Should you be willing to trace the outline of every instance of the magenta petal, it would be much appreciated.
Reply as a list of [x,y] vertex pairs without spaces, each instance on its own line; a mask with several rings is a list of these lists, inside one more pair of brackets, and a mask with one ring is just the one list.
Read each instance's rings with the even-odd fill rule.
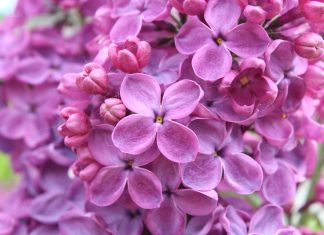
[[105,229],[98,224],[95,220],[90,217],[83,216],[72,213],[74,212],[69,212],[71,213],[64,215],[61,219],[59,224],[60,234],[64,234],[69,235],[67,234],[90,235],[99,235],[106,234],[106,233]]
[[180,163],[185,163],[189,162],[194,161],[198,152],[198,140],[196,136],[193,131],[186,127],[178,123],[168,120],[163,123],[159,128],[157,134],[157,144],[160,151],[165,157],[172,161]]
[[294,130],[293,127],[290,122],[286,119],[282,118],[278,115],[279,116],[268,116],[261,118],[257,119],[255,123],[255,127],[257,132],[266,138],[268,142],[275,146],[279,147],[285,144],[293,134]]
[[294,177],[294,176],[290,169],[285,166],[284,164],[279,164],[277,171],[273,174],[268,176],[264,181],[264,183],[262,189],[263,194],[267,201],[268,201],[274,204],[282,205],[290,202],[294,199],[296,188],[296,183]]
[[193,69],[196,75],[202,79],[208,81],[215,81],[225,76],[230,70],[232,63],[232,58],[229,51],[223,45],[219,46],[213,45],[208,45],[201,48],[195,53],[193,57],[192,62]]
[[102,126],[94,129],[91,134],[88,141],[88,146],[89,150],[92,155],[93,158],[101,164],[106,166],[110,166],[123,165],[119,158],[119,156],[121,153],[114,145],[111,138],[112,127],[108,125],[102,125]]
[[35,198],[31,203],[30,216],[34,219],[43,223],[56,223],[59,219],[71,206],[68,202],[63,194],[53,193],[47,193],[42,195]]
[[36,57],[28,57],[24,59],[22,59],[19,63],[17,74],[17,77],[20,81],[35,85],[43,83],[49,76],[50,74],[48,61],[43,58],[39,56],[34,56]]
[[159,112],[161,96],[161,92],[160,87],[157,81],[152,77],[148,75],[144,74],[132,74],[127,76],[122,83],[120,90],[120,94],[123,102],[127,108],[136,113],[153,116],[155,115],[153,114]]
[[191,54],[198,50],[200,48],[208,44],[215,44],[212,40],[212,34],[211,30],[196,17],[189,17],[187,22],[182,26],[179,32],[175,38],[175,44],[180,53],[185,54]]
[[249,229],[249,233],[255,233],[265,235],[272,235],[276,234],[276,231],[283,226],[283,211],[280,207],[273,205],[266,205],[259,209],[253,216],[250,223]]
[[134,114],[124,118],[120,121],[119,121],[112,134],[112,139],[115,146],[119,148],[123,152],[133,154],[138,154],[142,153],[150,148],[154,142],[156,135],[156,126],[152,118],[136,114]]
[[187,186],[196,190],[211,190],[216,188],[220,181],[222,176],[222,167],[220,159],[212,156],[202,155],[201,154],[197,156],[195,161],[190,163],[184,164],[180,167],[183,184]]
[[212,29],[215,34],[221,33],[224,34],[231,30],[237,23],[239,19],[241,12],[241,8],[237,1],[235,0],[210,0],[208,3],[206,8],[204,17],[208,24]]
[[197,216],[210,214],[214,211],[217,205],[218,200],[218,196],[216,192],[214,190],[201,192],[189,189],[182,189],[174,192],[173,197],[174,200],[177,206],[183,211],[188,214]]
[[167,88],[163,95],[162,104],[162,113],[165,119],[179,119],[187,116],[192,113],[198,104],[203,95],[203,91],[198,84],[192,81],[188,80],[182,80]]
[[107,206],[112,204],[117,201],[123,192],[127,181],[128,172],[122,167],[104,167],[98,172],[94,179],[91,183],[89,187],[90,197],[90,201],[96,205],[101,206]]
[[[45,235],[43,234],[50,235],[55,235],[59,234],[59,229],[57,225],[39,225],[28,234],[31,235]],[[28,233],[26,232],[21,234],[24,235]],[[18,233],[12,233],[14,234],[18,234],[20,235],[19,231]]]
[[198,119],[193,121],[192,121],[189,126],[195,133],[197,135],[199,143],[199,152],[207,155],[211,155],[214,154],[215,150],[218,149],[222,148],[222,145],[227,135],[227,131],[224,122],[220,121],[204,119]]
[[[122,16],[116,21],[110,32],[110,36],[113,42],[120,42],[124,41],[130,36],[137,36],[142,26],[142,19],[141,15],[140,15],[136,13],[136,14]],[[127,27],[124,26],[128,25],[127,26]]]
[[146,215],[144,220],[146,225],[152,234],[159,235],[167,235],[165,234],[179,235],[183,234],[185,227],[186,221],[186,217],[184,213],[180,211],[175,207],[174,202],[170,198],[166,198],[162,203],[160,207],[154,210],[149,210]]
[[262,170],[259,164],[254,160],[250,157],[242,153],[235,153],[237,154],[226,155],[223,160],[224,174],[224,178],[226,182],[229,186],[232,189],[236,192],[242,194],[250,194],[260,189],[263,181],[263,175]]
[[255,57],[259,56],[263,54],[267,48],[268,44],[270,43],[270,39],[267,33],[259,24],[244,23],[239,25],[229,32],[226,36],[226,40],[225,44],[230,50],[239,56],[243,58],[251,57]]
[[143,168],[134,167],[133,171],[129,173],[128,185],[128,189],[130,196],[135,203],[141,207],[145,209],[149,209],[158,208],[162,201],[162,187],[160,182],[158,178],[151,172]]
[[14,229],[15,223],[15,219],[10,216],[6,214],[2,213],[0,213],[0,234],[11,234]]
[[4,108],[0,110],[0,116],[2,124],[1,126],[0,124],[0,134],[9,139],[18,139],[24,137],[24,136],[26,132],[26,128],[28,125],[28,120],[22,116],[20,112],[16,110],[8,108]]
[[246,229],[246,225],[245,223],[232,206],[228,206],[221,216],[220,218],[220,222],[224,228],[228,235],[246,235],[247,233]]

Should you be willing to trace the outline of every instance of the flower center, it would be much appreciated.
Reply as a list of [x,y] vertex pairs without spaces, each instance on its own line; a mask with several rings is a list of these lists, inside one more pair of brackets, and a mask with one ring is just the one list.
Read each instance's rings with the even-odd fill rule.
[[288,115],[286,113],[282,113],[281,117],[284,119],[287,119]]
[[216,37],[216,42],[218,46],[222,44],[223,43],[223,39],[219,37],[217,39]]
[[157,115],[155,119],[155,122],[158,123],[162,124],[163,122],[163,117],[159,115]]
[[241,78],[240,77],[239,81],[242,86],[246,86],[249,82],[249,80],[247,76],[245,76]]

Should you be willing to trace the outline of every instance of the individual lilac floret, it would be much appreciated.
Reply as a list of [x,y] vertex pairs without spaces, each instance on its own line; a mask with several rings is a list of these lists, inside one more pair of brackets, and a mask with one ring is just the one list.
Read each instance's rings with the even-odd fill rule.
[[160,0],[156,1],[148,0],[125,0],[114,2],[112,13],[112,17],[119,17],[112,28],[110,32],[110,37],[113,42],[121,42],[126,40],[130,36],[137,36],[142,28],[143,21],[146,22],[151,22],[155,20],[160,19],[166,18],[169,14],[169,10],[170,8],[167,0]]
[[108,86],[108,77],[106,72],[104,68],[100,65],[96,63],[89,63],[84,66],[84,71],[79,74],[76,78],[76,83],[79,89],[89,94],[103,94],[107,93],[109,87]]
[[231,73],[224,77],[220,85],[220,92],[223,94],[224,98],[217,101],[209,108],[220,116],[225,121],[237,123],[243,125],[249,125],[257,118],[265,114],[269,108],[271,108],[278,94],[278,89],[275,83],[269,78],[264,75],[265,65],[264,61],[260,59],[255,58],[251,59],[247,59],[242,61],[240,65],[240,69],[239,73]]
[[316,147],[311,140],[307,140],[302,144],[298,143],[296,147],[287,151],[278,149],[270,145],[270,144],[263,140],[258,143],[256,157],[260,163],[266,175],[262,188],[263,195],[266,200],[274,204],[282,205],[291,202],[295,195],[297,182],[303,180],[307,170],[307,164],[316,158]]
[[210,0],[207,5],[204,16],[208,26],[203,23],[196,17],[190,17],[186,23],[181,28],[175,39],[176,47],[180,53],[187,54],[194,54],[192,61],[193,68],[196,75],[204,80],[213,81],[217,80],[224,76],[230,71],[232,63],[232,58],[230,51],[243,58],[260,56],[266,49],[270,40],[265,30],[260,26],[256,24],[245,23],[237,25],[241,11],[241,7],[233,0],[226,1]]
[[109,98],[104,101],[104,102],[100,107],[100,115],[104,121],[105,122],[112,125],[116,124],[117,122],[126,116],[126,108],[122,101],[120,99],[116,98]]
[[184,13],[190,15],[198,15],[203,13],[206,7],[207,3],[207,1],[205,0],[170,0],[170,2],[179,12]]
[[225,182],[231,190],[241,194],[250,194],[260,189],[263,181],[262,169],[257,162],[247,155],[243,153],[242,137],[240,132],[236,129],[231,128],[228,130],[223,122],[219,121],[202,119],[193,121],[189,126],[195,133],[198,137],[199,143],[199,153],[200,153],[194,161],[186,164],[182,164],[180,168],[183,182],[185,185],[198,190],[210,190],[216,188],[223,176]]
[[322,57],[324,49],[324,43],[323,38],[319,35],[315,33],[310,32],[301,35],[294,40],[294,47],[298,55],[308,59],[319,59]]
[[66,120],[67,121],[58,127],[58,131],[61,135],[65,137],[64,139],[64,143],[68,146],[73,147],[80,147],[86,144],[87,140],[88,137],[91,130],[91,124],[89,119],[87,115],[83,112],[78,110],[78,109],[70,107],[65,107],[61,112],[62,118],[63,116]]
[[153,161],[160,154],[155,145],[151,149],[140,155],[131,155],[120,152],[113,144],[111,137],[111,126],[107,125],[103,125],[92,131],[89,141],[89,149],[94,159],[104,166],[104,167],[99,170],[89,187],[90,197],[91,202],[99,206],[108,206],[117,201],[124,191],[126,184],[131,198],[140,208],[150,209],[159,207],[162,200],[162,191],[161,184],[157,176],[150,171],[142,167],[143,166]]
[[36,86],[31,86],[13,81],[4,84],[3,91],[5,95],[6,102],[6,106],[0,108],[0,117],[1,121],[0,130],[0,134],[9,139],[14,140],[23,139],[27,146],[32,148],[37,146],[47,140],[48,140],[51,134],[51,130],[50,123],[54,120],[57,106],[60,102],[60,98],[55,89],[56,84],[46,83]]
[[156,140],[158,148],[165,157],[172,161],[179,162],[189,162],[194,160],[198,151],[198,141],[194,132],[185,126],[172,120],[183,118],[188,116],[193,112],[203,95],[203,92],[198,84],[189,80],[182,80],[168,87],[165,91],[161,103],[161,90],[159,84],[153,77],[143,74],[135,74],[133,75],[128,75],[124,80],[121,86],[120,92],[122,100],[127,108],[135,113],[124,118],[119,122],[115,128],[112,136],[114,144],[123,152],[134,154],[142,153],[151,147]]
[[160,207],[153,210],[147,211],[144,221],[149,230],[154,234],[175,234],[179,235],[182,234],[186,225],[186,214],[197,216],[202,216],[210,214],[215,210],[218,202],[218,194],[213,190],[203,191],[191,190],[193,189],[180,188],[181,180],[179,173],[178,165],[171,162],[164,158],[159,158],[153,164],[153,170],[159,178],[162,184],[164,199]]
[[109,56],[114,66],[122,71],[126,73],[134,73],[139,72],[142,68],[146,66],[149,61],[151,54],[151,48],[150,44],[145,41],[141,41],[136,37],[130,37],[124,42],[116,44],[114,43],[110,45],[109,50]]

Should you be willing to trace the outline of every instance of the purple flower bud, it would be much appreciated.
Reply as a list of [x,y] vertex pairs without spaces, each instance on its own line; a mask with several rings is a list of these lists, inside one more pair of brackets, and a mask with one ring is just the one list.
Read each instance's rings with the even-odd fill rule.
[[120,99],[116,98],[108,98],[110,99],[106,99],[102,105],[100,107],[100,114],[103,119],[106,123],[113,124],[111,125],[115,124],[124,117],[125,117],[126,113],[126,108],[122,101]]
[[139,72],[142,68],[146,66],[150,58],[151,54],[151,47],[148,42],[144,41],[140,41],[137,37],[129,37],[125,42],[117,44],[113,43],[109,49],[109,55],[112,62],[114,66],[115,66],[122,71],[126,73],[132,73]]
[[70,115],[65,123],[59,126],[58,130],[61,135],[65,136],[64,141],[64,142],[67,146],[74,147],[78,147],[83,146],[86,142],[89,135],[91,129],[91,125],[90,121],[85,113],[78,112],[80,113],[74,113]]
[[76,79],[76,83],[79,89],[89,94],[105,94],[108,90],[108,77],[106,73],[106,72],[102,66],[96,63],[89,63],[84,66],[84,71],[79,74]]
[[294,42],[295,51],[302,57],[309,59],[319,59],[323,54],[324,43],[322,37],[319,35],[315,33],[309,32],[311,33],[307,33],[303,34],[295,39]]
[[301,7],[305,17],[306,18],[311,21],[314,22],[323,22],[324,20],[324,16],[323,11],[324,7],[324,3],[320,1],[314,0],[303,0],[305,1],[301,1]]
[[206,0],[170,0],[171,4],[179,11],[186,14],[191,15],[197,15],[203,13],[207,5]]
[[252,23],[256,23],[258,24],[263,22],[266,18],[266,14],[267,14],[261,7],[257,6],[255,6],[247,5],[244,10],[243,13],[243,15],[248,19],[246,20]]

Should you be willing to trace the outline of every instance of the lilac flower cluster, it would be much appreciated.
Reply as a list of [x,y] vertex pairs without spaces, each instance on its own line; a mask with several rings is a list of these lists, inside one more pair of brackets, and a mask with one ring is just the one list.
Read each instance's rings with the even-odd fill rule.
[[[299,185],[312,175],[316,168],[317,144],[324,141],[324,74],[324,42],[321,34],[324,30],[324,2],[319,0],[62,0],[41,1],[20,0],[13,15],[5,19],[0,28],[0,115],[2,122],[0,129],[0,149],[10,155],[14,168],[21,176],[20,183],[1,208],[0,217],[0,234],[20,235],[25,234],[94,234],[213,235],[295,235],[312,233],[293,221],[294,199]],[[308,198],[310,203],[323,201],[323,186],[319,182],[316,187],[316,197]],[[289,216],[291,224],[284,220]]]

